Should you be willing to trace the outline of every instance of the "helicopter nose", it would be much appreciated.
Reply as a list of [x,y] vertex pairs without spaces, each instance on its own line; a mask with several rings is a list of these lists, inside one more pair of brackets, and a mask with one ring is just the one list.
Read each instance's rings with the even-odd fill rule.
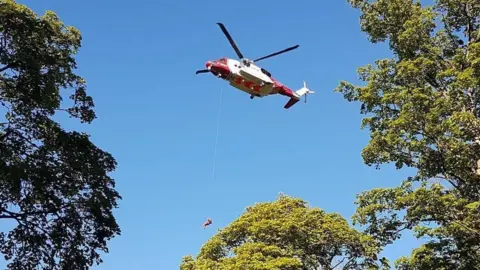
[[212,64],[212,63],[213,62],[210,61],[206,62],[206,68],[209,69],[211,68]]

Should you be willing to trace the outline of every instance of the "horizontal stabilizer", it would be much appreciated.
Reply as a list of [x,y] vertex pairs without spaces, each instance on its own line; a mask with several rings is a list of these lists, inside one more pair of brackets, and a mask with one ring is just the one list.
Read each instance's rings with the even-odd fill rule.
[[285,104],[284,108],[287,109],[289,108],[295,104],[300,100],[296,98],[292,98]]

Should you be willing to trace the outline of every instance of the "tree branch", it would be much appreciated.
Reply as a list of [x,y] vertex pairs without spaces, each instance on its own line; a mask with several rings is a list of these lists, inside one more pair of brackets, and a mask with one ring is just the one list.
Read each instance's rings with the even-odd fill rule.
[[[442,20],[444,24],[445,29],[448,35],[453,42],[458,45],[463,45],[459,43],[460,39],[456,39],[453,34],[453,32],[448,24],[444,15],[442,15]],[[463,41],[462,42],[463,44]]]
[[[431,140],[437,147],[437,148],[436,152],[439,153],[440,157],[440,165],[443,171],[442,173],[445,177],[445,180],[449,182],[452,186],[458,190],[460,186],[460,185],[454,182],[453,180],[456,180],[461,183],[465,183],[465,181],[461,178],[449,170],[448,169],[445,162],[445,155],[443,151],[442,150],[443,146],[438,140],[438,139],[433,136],[427,135],[424,131],[421,135]],[[425,130],[425,123],[423,123],[423,130]],[[453,177],[454,179],[451,178]]]
[[435,77],[431,74],[427,74],[427,77],[425,79],[431,86],[438,90],[440,88],[440,84],[436,81]]
[[467,3],[463,6],[463,10],[464,14],[467,18],[467,25],[466,27],[468,39],[469,43],[471,43],[473,39],[473,37],[472,32],[474,27],[473,26],[472,20],[473,20],[469,14],[469,4]]
[[9,215],[0,215],[0,218],[22,218],[28,216],[37,215],[52,214],[65,208],[67,207],[65,206],[63,207],[50,210],[34,211],[30,212],[18,213],[12,212],[5,209],[1,211],[8,214]]
[[339,262],[335,265],[332,267],[330,268],[333,269],[334,269],[342,263],[344,262],[344,260],[348,257],[344,257],[339,261],[341,262]]
[[343,266],[344,270],[346,267],[348,270],[349,265],[357,258],[353,257],[345,264],[344,268]]
[[0,219],[14,219],[16,218],[10,215],[0,215]]

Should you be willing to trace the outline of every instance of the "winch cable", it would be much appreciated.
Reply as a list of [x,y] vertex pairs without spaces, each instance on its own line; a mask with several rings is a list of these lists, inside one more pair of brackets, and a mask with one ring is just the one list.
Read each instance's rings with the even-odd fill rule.
[[217,120],[216,135],[214,147],[213,161],[212,176],[212,181],[216,180],[215,179],[216,163],[217,150],[219,134],[220,123],[221,109],[222,102],[223,98],[223,86],[220,91],[220,98],[217,116]]

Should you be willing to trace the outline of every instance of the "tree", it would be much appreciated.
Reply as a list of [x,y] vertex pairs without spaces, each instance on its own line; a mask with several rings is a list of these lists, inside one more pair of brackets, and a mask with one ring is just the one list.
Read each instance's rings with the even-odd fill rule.
[[437,0],[430,6],[422,6],[419,1],[407,0],[348,0],[350,4],[361,11],[361,29],[368,34],[371,43],[388,42],[393,58],[379,60],[358,70],[359,76],[366,85],[360,86],[342,81],[337,89],[348,101],[361,103],[361,113],[366,115],[361,126],[369,128],[371,139],[361,154],[366,164],[379,166],[386,163],[394,163],[399,170],[404,166],[414,168],[417,172],[395,188],[374,189],[361,194],[357,200],[358,208],[354,221],[366,226],[366,232],[380,240],[385,245],[390,244],[400,237],[403,230],[413,230],[419,238],[426,238],[427,243],[414,250],[412,254],[397,261],[397,269],[480,269],[480,178],[479,174],[480,138],[480,2],[476,0]]
[[336,213],[329,214],[318,208],[311,208],[302,200],[281,195],[276,201],[257,204],[248,208],[238,219],[212,237],[201,249],[200,253],[194,260],[192,256],[184,256],[180,270],[208,270],[212,269],[245,270],[269,270],[291,270],[295,269],[316,270],[321,266],[323,270],[334,269],[368,269],[369,266],[374,266],[377,270],[376,255],[379,251],[376,241],[350,227],[346,220]]
[[[0,103],[6,116],[0,120],[0,219],[13,221],[15,225],[11,231],[0,233],[0,249],[9,263],[8,269],[87,269],[95,263],[101,263],[100,251],[108,252],[107,241],[121,232],[112,212],[121,197],[114,188],[114,180],[107,175],[116,168],[116,161],[111,155],[95,146],[89,139],[89,135],[73,131],[67,131],[51,118],[58,112],[66,113],[84,123],[89,123],[96,118],[92,98],[87,95],[85,81],[73,72],[76,67],[74,56],[81,45],[81,34],[77,29],[64,25],[53,12],[47,12],[39,18],[30,9],[11,0],[0,0]],[[62,99],[61,89],[69,94],[70,104]]]

